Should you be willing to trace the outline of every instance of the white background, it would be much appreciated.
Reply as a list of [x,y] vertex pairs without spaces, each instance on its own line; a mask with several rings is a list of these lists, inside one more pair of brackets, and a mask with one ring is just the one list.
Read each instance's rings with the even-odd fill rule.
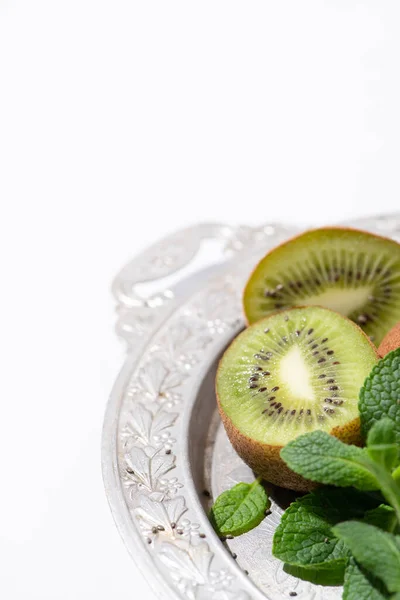
[[254,224],[277,220],[318,224],[399,208],[400,119],[399,57],[399,2],[311,1],[253,2],[141,0],[0,0],[0,228],[2,293],[0,340],[2,351],[0,441],[1,483],[0,506],[0,597],[10,599],[60,600],[153,598],[125,550],[114,527],[102,489],[99,448],[102,418],[109,391],[123,359],[123,349],[113,335],[114,313],[109,288],[114,273],[139,250],[166,233],[203,219]]

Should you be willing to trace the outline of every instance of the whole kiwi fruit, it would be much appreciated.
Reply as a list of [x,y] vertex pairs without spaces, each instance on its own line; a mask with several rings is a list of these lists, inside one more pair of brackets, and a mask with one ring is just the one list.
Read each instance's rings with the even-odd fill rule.
[[397,323],[385,336],[380,344],[378,348],[379,357],[383,357],[390,352],[400,347],[400,323]]

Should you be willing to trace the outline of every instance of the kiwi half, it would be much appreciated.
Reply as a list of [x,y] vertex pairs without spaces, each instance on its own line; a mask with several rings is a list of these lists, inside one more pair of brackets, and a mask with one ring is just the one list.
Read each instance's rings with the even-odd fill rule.
[[338,312],[359,324],[378,346],[384,336],[400,319],[400,243],[359,230],[336,228],[324,228],[309,231],[275,248],[262,259],[249,279],[244,292],[244,310],[248,322],[252,323],[273,312],[299,305],[320,305]]
[[358,391],[378,358],[377,350],[360,328],[350,320],[333,311],[318,306],[308,306],[279,312],[259,321],[242,332],[231,344],[220,361],[216,379],[216,389],[220,413],[230,441],[240,456],[255,472],[276,485],[300,491],[311,489],[313,485],[291,471],[279,456],[281,448],[301,434],[315,430],[323,430],[348,443],[360,443],[358,408]]

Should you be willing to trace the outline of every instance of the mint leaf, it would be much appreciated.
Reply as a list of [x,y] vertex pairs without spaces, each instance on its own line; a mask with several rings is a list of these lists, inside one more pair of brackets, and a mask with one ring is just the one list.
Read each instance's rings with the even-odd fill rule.
[[349,521],[335,526],[332,531],[339,539],[345,543],[358,563],[373,575],[381,580],[385,585],[389,592],[400,592],[400,537],[383,531],[373,526],[363,523],[355,521]]
[[210,519],[213,526],[217,533],[221,536],[230,535],[237,536],[247,532],[255,527],[264,519],[266,510],[270,504],[266,493],[258,478],[254,483],[250,484],[244,483],[239,483],[229,490],[222,493],[216,500],[210,512]]
[[363,521],[371,525],[373,525],[385,531],[392,532],[395,530],[397,523],[396,513],[392,507],[384,504],[382,504],[375,508],[370,510],[365,513]]
[[353,558],[351,558],[346,568],[344,580],[343,596],[342,597],[343,600],[385,600],[389,598],[389,594],[381,589],[383,587],[360,567]]
[[334,485],[342,487],[348,487],[353,486],[361,490],[377,490],[381,487],[374,473],[370,470],[368,457],[363,449],[345,444],[336,438],[322,431],[316,431],[305,434],[290,442],[279,453],[290,469],[310,480],[329,485]]
[[300,498],[290,505],[282,517],[281,521],[274,534],[272,551],[274,556],[291,565],[309,568],[337,568],[341,573],[342,579],[344,569],[349,553],[344,543],[336,538],[332,531],[332,526],[347,519],[363,518],[365,511],[376,508],[377,501],[367,494],[363,494],[353,489],[337,489],[321,488],[312,493]]
[[374,423],[380,420],[383,416],[387,416],[393,420],[396,441],[400,446],[400,348],[388,354],[374,366],[371,372],[360,391],[359,402],[359,407],[361,423],[361,430],[365,438]]
[[373,460],[385,468],[386,470],[391,472],[398,462],[399,449],[396,443],[395,424],[390,418],[382,417],[379,421],[375,422],[368,434],[367,439],[367,453]]

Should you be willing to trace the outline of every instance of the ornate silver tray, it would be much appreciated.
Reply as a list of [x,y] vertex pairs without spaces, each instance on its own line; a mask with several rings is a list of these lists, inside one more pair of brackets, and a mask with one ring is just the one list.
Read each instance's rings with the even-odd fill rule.
[[[206,513],[213,498],[238,481],[252,481],[253,475],[236,454],[228,442],[216,411],[214,384],[216,364],[225,347],[242,327],[241,293],[245,280],[257,260],[270,248],[297,232],[295,228],[272,224],[259,228],[203,224],[179,232],[155,244],[125,267],[116,278],[113,287],[118,313],[117,333],[127,342],[127,358],[111,394],[105,417],[102,446],[103,476],[107,495],[116,524],[131,555],[148,575],[149,584],[160,598],[199,600],[278,600],[295,597],[299,600],[329,600],[341,597],[341,588],[325,588],[299,580],[285,573],[280,562],[272,558],[271,545],[273,534],[285,506],[291,499],[290,494],[271,486],[271,513],[258,528],[241,537],[221,543],[209,524]],[[361,220],[349,224],[400,240],[400,214]]]

